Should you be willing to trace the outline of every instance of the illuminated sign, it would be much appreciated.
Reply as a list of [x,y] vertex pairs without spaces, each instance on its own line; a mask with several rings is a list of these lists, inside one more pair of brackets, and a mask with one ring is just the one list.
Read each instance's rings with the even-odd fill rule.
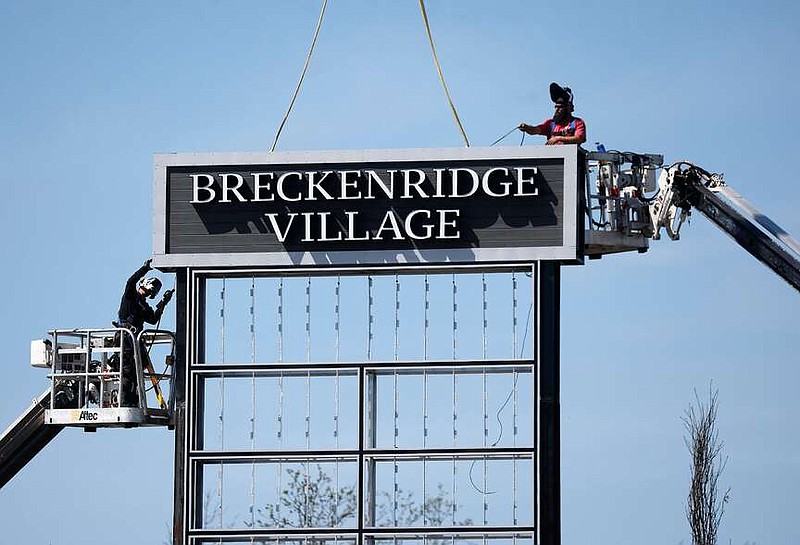
[[580,152],[576,146],[550,146],[546,147],[322,152],[296,152],[263,154],[162,154],[156,156],[154,199],[154,265],[162,267],[209,266],[343,266],[528,262],[538,260],[579,261],[582,257],[580,210],[582,181]]

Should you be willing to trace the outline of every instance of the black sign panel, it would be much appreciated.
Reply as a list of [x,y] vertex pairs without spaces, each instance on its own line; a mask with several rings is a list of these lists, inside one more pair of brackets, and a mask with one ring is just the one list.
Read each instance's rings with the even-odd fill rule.
[[156,265],[164,267],[194,266],[379,265],[423,263],[515,262],[542,259],[568,261],[579,259],[577,222],[579,202],[577,148],[572,145],[546,148],[437,150],[396,150],[361,152],[257,154],[158,155],[156,161],[154,237]]

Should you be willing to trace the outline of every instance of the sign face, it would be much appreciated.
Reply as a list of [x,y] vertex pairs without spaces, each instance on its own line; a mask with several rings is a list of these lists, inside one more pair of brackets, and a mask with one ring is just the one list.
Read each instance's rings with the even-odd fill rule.
[[154,266],[166,268],[187,267],[393,266],[415,264],[511,263],[550,260],[573,262],[582,260],[582,180],[578,146],[549,146],[543,147],[363,151],[218,154],[160,154],[155,156],[154,209]]

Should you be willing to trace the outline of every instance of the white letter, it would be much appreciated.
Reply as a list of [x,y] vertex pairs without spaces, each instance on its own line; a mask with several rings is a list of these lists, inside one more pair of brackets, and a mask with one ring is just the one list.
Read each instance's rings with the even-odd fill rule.
[[433,197],[441,198],[445,196],[442,192],[443,184],[443,174],[447,169],[433,169],[436,174],[435,183],[435,192]]
[[492,197],[507,197],[510,193],[510,186],[514,183],[510,181],[500,182],[498,185],[504,188],[504,191],[500,193],[494,193],[490,187],[489,180],[493,172],[502,171],[506,177],[509,175],[508,169],[503,167],[496,167],[488,170],[484,173],[482,180],[483,189],[486,194]]
[[315,214],[312,212],[304,212],[303,214],[305,221],[305,234],[301,242],[311,242],[317,240],[312,238],[311,237],[311,217]]
[[[419,187],[425,180],[425,174],[422,170],[416,169],[409,169],[407,170],[403,170],[404,176],[404,195],[400,198],[412,198],[410,191],[411,187],[415,188],[419,196],[423,198],[428,198],[428,195]],[[411,175],[412,173],[416,175],[418,181],[414,182],[411,181]]]
[[277,236],[279,242],[283,243],[285,240],[294,220],[298,213],[289,213],[289,219],[286,226],[286,230],[282,233],[281,232],[276,219],[277,213],[267,213],[263,215],[265,215],[270,221],[272,228],[273,233]]
[[[534,177],[538,172],[538,168],[534,167],[516,167],[517,173],[517,191],[515,196],[534,196],[538,195],[538,188],[534,187],[533,193],[524,193],[523,184],[528,183],[534,186]],[[533,170],[532,174],[530,178],[524,178],[524,170]]]
[[424,223],[422,224],[425,234],[421,236],[415,234],[411,225],[414,215],[423,214],[429,221],[431,217],[431,212],[428,210],[421,209],[413,211],[406,216],[404,224],[406,233],[411,239],[422,240],[431,239],[433,227],[430,223]]
[[[359,199],[363,196],[359,190],[351,196],[348,192],[348,188],[358,188],[358,178],[361,171],[353,170],[350,171],[346,170],[341,172],[341,189],[339,198],[343,200],[354,199]],[[351,180],[347,179],[350,174],[355,175],[355,179]]]
[[[382,239],[381,231],[390,230],[394,232],[393,240],[401,240],[403,239],[397,219],[392,210],[387,211],[381,224],[374,237],[376,239]],[[387,225],[387,223],[392,225]]]
[[[191,204],[206,203],[211,202],[215,197],[215,192],[212,187],[214,180],[213,176],[208,174],[191,174],[192,181],[193,197],[190,202]],[[207,191],[209,195],[207,199],[201,200],[199,196],[199,190]],[[199,183],[200,177],[204,177],[208,185],[200,186]]]
[[[233,193],[239,202],[246,202],[246,199],[240,194],[238,190],[244,184],[244,180],[242,176],[238,174],[227,174],[221,174],[222,182],[222,199],[218,202],[223,202],[225,203],[232,202],[229,197],[229,193]],[[232,177],[236,179],[236,184],[232,187],[229,186],[229,179]]]
[[355,211],[344,211],[345,215],[347,215],[348,219],[348,232],[346,240],[353,241],[370,240],[370,234],[367,230],[363,238],[358,238],[354,236],[355,230],[355,216],[359,213]]
[[314,189],[318,190],[326,200],[332,200],[335,198],[331,195],[320,185],[328,175],[332,174],[332,171],[324,171],[321,178],[317,181],[314,180],[316,171],[306,172],[308,179],[308,193],[307,200],[317,200],[314,196]]
[[302,182],[302,174],[299,172],[288,172],[283,174],[278,178],[277,187],[277,192],[279,197],[283,200],[292,202],[296,202],[302,200],[302,196],[301,192],[298,192],[298,196],[294,199],[290,198],[286,195],[284,190],[283,185],[286,179],[290,176],[296,176]]
[[[460,238],[460,230],[457,229],[457,223],[456,218],[460,216],[460,211],[456,209],[457,210],[437,210],[439,217],[439,235],[435,238],[442,239],[455,239]],[[445,227],[455,227],[456,229],[454,235],[445,235]],[[451,213],[455,218],[446,222],[445,216]]]
[[[450,196],[454,198],[460,198],[469,197],[475,194],[480,184],[479,178],[476,172],[467,168],[451,168],[452,180],[452,192]],[[466,194],[458,194],[458,184],[459,176],[457,175],[461,172],[465,172],[470,175],[472,183],[472,187]]]
[[319,241],[325,242],[330,241],[342,241],[342,234],[339,230],[337,238],[329,238],[327,235],[327,222],[330,212],[320,212],[319,215],[321,223],[320,233],[320,237]]
[[388,185],[379,177],[375,171],[367,170],[365,172],[367,176],[367,199],[374,199],[375,197],[372,192],[373,182],[377,183],[388,199],[393,199],[394,197],[393,193],[396,170],[388,170],[389,175],[390,177]]
[[269,201],[274,201],[274,195],[270,194],[269,198],[261,198],[261,190],[264,189],[270,192],[270,181],[267,182],[262,185],[261,180],[261,176],[267,177],[270,179],[274,179],[274,173],[269,172],[267,173],[253,173],[254,179],[254,187],[255,189],[254,202]]

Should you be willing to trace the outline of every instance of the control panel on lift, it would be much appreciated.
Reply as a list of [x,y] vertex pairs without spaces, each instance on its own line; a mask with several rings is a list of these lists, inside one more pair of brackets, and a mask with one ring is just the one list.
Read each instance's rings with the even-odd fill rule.
[[[145,330],[138,333],[123,327],[112,328],[52,330],[49,339],[31,341],[31,366],[50,369],[50,408],[45,411],[45,424],[76,426],[92,429],[99,427],[125,427],[155,425],[171,425],[172,406],[171,385],[174,372],[175,340],[173,333],[161,330]],[[157,373],[153,365],[163,367],[163,371]]]

